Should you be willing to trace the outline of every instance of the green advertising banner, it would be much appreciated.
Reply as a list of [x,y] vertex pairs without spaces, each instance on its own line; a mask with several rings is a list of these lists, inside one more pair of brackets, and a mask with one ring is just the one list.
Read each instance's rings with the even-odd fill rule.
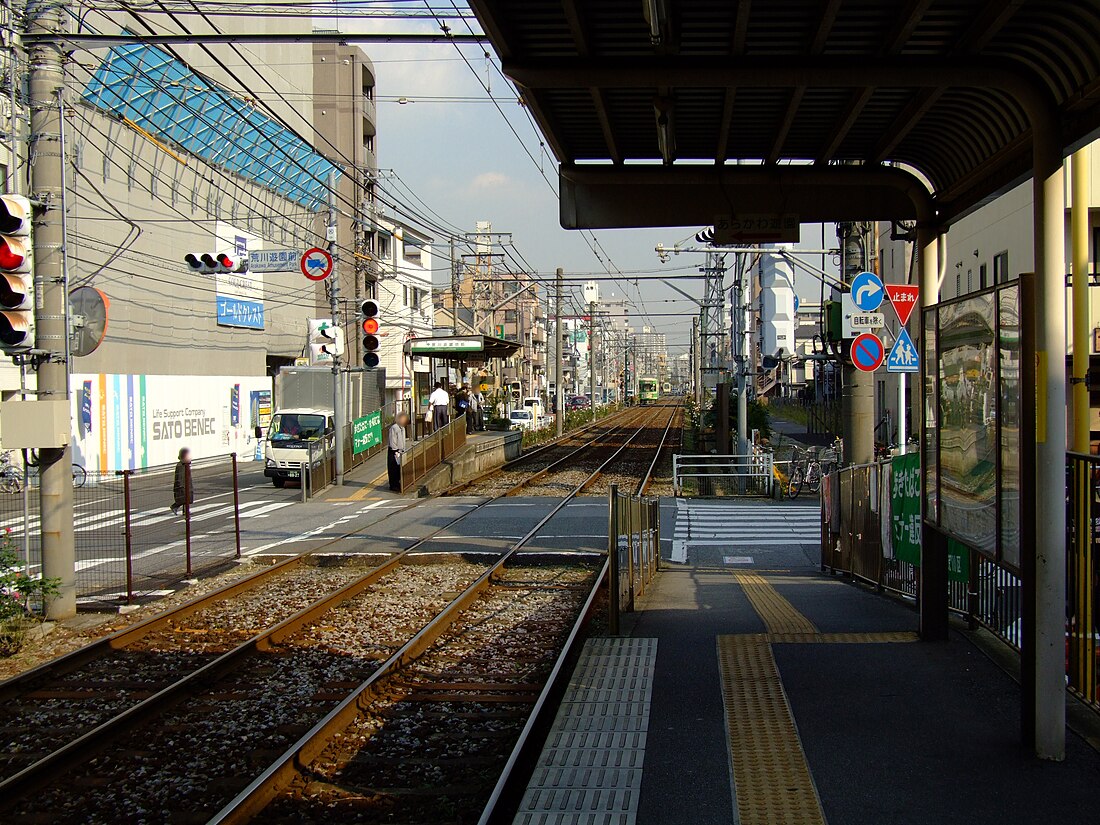
[[[895,558],[919,566],[921,555],[921,487],[920,456],[915,452],[892,458],[891,512],[892,516],[892,539]],[[949,537],[948,542],[948,581],[968,582],[970,553],[967,546]]]
[[382,443],[382,420],[381,411],[376,411],[354,420],[353,425],[353,454],[358,455]]
[[892,459],[891,511],[892,517],[892,538],[894,554],[897,559],[915,565],[920,565],[921,531],[921,485],[920,456],[916,452],[897,456]]

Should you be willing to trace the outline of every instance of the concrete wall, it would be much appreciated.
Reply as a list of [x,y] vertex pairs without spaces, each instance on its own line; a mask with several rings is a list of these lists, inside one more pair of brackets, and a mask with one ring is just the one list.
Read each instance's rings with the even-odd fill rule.
[[496,436],[491,436],[470,441],[460,450],[442,462],[423,479],[418,489],[419,497],[437,495],[453,486],[472,479],[519,457],[522,451],[522,432],[512,431]]

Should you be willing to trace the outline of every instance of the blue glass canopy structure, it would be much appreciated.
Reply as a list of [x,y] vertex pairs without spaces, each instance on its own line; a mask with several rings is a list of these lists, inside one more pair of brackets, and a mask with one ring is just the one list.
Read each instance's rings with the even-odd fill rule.
[[308,209],[317,210],[326,202],[329,174],[340,170],[299,136],[239,98],[200,75],[162,49],[141,43],[112,47],[84,90],[82,99],[93,107],[127,118],[149,132],[209,162],[273,190]]

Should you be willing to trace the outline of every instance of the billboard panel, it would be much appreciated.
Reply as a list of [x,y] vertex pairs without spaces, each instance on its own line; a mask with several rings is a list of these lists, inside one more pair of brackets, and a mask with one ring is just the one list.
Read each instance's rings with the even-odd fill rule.
[[[74,460],[90,471],[108,472],[174,463],[181,447],[188,447],[196,459],[236,452],[240,460],[248,460],[257,455],[253,422],[261,423],[270,416],[272,379],[258,376],[75,375],[71,377],[72,414],[74,423]],[[249,409],[241,410],[240,404],[249,403]]]

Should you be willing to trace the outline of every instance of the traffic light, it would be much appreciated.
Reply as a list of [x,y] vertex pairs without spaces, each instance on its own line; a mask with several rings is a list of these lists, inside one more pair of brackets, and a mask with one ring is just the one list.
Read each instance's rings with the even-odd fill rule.
[[248,271],[248,258],[228,253],[205,253],[189,252],[183,258],[192,272],[205,274],[220,273],[242,273]]
[[367,299],[362,302],[361,307],[363,339],[363,359],[364,367],[368,369],[376,369],[380,363],[380,334],[379,303],[374,299]]
[[26,198],[14,195],[2,195],[0,199],[0,350],[8,354],[23,352],[34,346],[34,280],[33,273],[32,206]]

